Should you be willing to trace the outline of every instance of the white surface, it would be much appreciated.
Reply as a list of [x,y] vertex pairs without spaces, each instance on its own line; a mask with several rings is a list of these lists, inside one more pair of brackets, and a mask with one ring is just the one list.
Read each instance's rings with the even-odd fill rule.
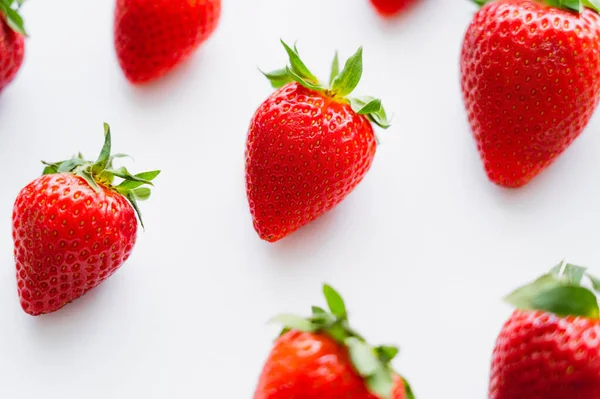
[[[112,2],[69,0],[60,4],[32,0],[24,9],[31,37],[27,44],[26,62],[16,82],[0,96],[0,161],[3,183],[0,200],[0,397],[8,399],[250,398],[276,329],[264,325],[269,317],[282,311],[306,312],[312,303],[321,303],[320,284],[327,280],[346,296],[354,324],[374,342],[393,342],[403,347],[396,367],[410,379],[420,399],[455,397],[479,399],[486,397],[489,357],[497,334],[511,310],[500,301],[512,288],[540,274],[564,257],[600,270],[600,143],[598,114],[577,142],[546,172],[520,191],[509,191],[494,187],[485,176],[468,129],[459,90],[458,57],[462,36],[475,9],[468,1],[425,0],[404,18],[388,24],[378,20],[363,0],[280,0],[226,0],[220,29],[189,63],[158,84],[136,90],[124,80],[112,50]],[[395,117],[393,127],[384,133],[373,167],[359,188],[336,210],[274,246],[259,240],[252,227],[244,190],[244,148],[247,125],[255,109],[271,92],[268,84],[255,67],[280,68],[286,60],[278,39],[299,40],[299,47],[311,67],[325,78],[335,48],[348,57],[361,43],[365,48],[365,74],[357,93],[381,96]],[[94,157],[101,146],[103,120],[113,125],[115,151],[135,154],[133,169],[163,168],[153,198],[143,206],[147,231],[140,234],[133,256],[116,275],[83,298],[52,315],[33,319],[21,311],[16,294],[10,222],[12,206],[18,190],[41,172],[40,159],[59,160],[81,150]]]

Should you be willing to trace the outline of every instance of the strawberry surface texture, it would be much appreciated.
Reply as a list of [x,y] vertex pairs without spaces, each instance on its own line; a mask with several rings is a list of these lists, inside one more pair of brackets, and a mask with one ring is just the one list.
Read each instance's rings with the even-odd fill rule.
[[115,9],[114,38],[117,56],[122,69],[128,80],[136,84],[142,84],[160,78],[187,59],[215,30],[219,22],[221,10],[221,0],[117,0]]
[[554,7],[537,0],[500,0],[487,3],[475,16],[465,36],[460,62],[462,89],[470,124],[489,179],[499,185],[509,187],[522,187],[551,164],[583,131],[596,107],[600,93],[600,35],[599,14],[594,10],[582,7],[580,12]]
[[20,69],[24,59],[25,47],[25,32],[22,19],[18,13],[13,7],[13,0],[0,0],[0,92],[15,79]]

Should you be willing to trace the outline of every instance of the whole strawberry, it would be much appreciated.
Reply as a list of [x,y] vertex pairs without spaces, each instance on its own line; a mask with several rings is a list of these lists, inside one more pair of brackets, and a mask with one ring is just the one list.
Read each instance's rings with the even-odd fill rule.
[[[105,124],[105,143],[98,160],[94,162],[85,161],[81,155],[69,160],[56,163],[47,163],[43,176],[30,183],[18,194],[13,211],[13,235],[19,297],[24,311],[33,316],[53,312],[80,297],[113,274],[129,257],[136,241],[137,227],[136,213],[140,216],[137,202],[149,198],[151,190],[146,187],[160,172],[154,171],[131,175],[125,167],[113,168],[113,159],[119,155],[111,156],[111,138],[109,126]],[[119,185],[115,184],[114,178],[123,179]]]
[[329,87],[322,86],[301,60],[296,49],[282,42],[290,58],[290,66],[266,75],[277,90],[257,110],[250,124],[246,150],[246,181],[247,195],[255,229],[262,239],[273,242],[283,238],[336,206],[359,184],[371,166],[376,149],[376,141],[371,122],[385,128],[389,126],[380,100],[369,97],[347,98],[358,84],[362,74],[362,48],[346,62],[344,69],[339,73],[337,53],[332,68]]
[[499,185],[509,187],[523,186],[553,162],[580,134],[587,124],[597,105],[600,93],[600,40],[600,27],[597,2],[578,0],[569,1],[541,0],[500,0],[496,1],[474,0],[485,5],[475,16],[465,36],[461,59],[462,89],[470,123],[489,179]]
[[129,81],[135,84],[141,84],[160,78],[189,57],[216,29],[221,11],[221,0],[116,0],[114,37],[117,56],[121,67]]
[[372,347],[349,325],[346,308],[343,299],[333,288],[325,284],[324,292],[331,314],[318,307],[312,307],[312,316],[305,318],[292,315],[279,315],[273,321],[283,324],[285,328],[276,342],[266,362],[254,395],[254,399],[380,399],[415,399],[408,383],[393,370],[390,364],[399,351],[396,347],[388,346]]
[[23,0],[0,0],[0,92],[10,83],[14,80],[22,64],[24,56],[24,38],[26,34],[21,16],[19,15],[18,10]]
[[[598,399],[600,395],[600,324],[598,303],[594,292],[581,284],[586,272],[585,268],[562,263],[534,282],[516,291],[506,300],[518,308],[503,328],[498,338],[492,361],[489,399]],[[587,274],[596,292],[600,289],[600,281]]]
[[370,0],[372,5],[379,14],[384,17],[392,17],[397,15],[401,13],[416,2],[415,0]]

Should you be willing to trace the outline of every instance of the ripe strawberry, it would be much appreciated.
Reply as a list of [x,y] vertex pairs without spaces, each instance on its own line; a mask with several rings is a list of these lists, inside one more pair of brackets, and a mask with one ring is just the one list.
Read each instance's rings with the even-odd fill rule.
[[357,85],[362,74],[362,48],[350,58],[340,73],[337,54],[333,64],[329,88],[322,86],[301,60],[296,49],[282,42],[290,58],[290,66],[266,75],[277,90],[257,110],[251,122],[247,139],[246,158],[246,182],[248,199],[255,229],[263,240],[274,242],[290,234],[300,227],[317,218],[338,204],[358,185],[370,168],[376,149],[376,141],[371,121],[386,129],[389,125],[380,100],[371,97],[347,98]]
[[134,85],[144,83],[160,78],[189,57],[213,32],[216,28],[219,20],[221,8],[221,0],[117,0],[116,4],[114,32],[116,51],[120,65],[126,76]]
[[331,314],[318,307],[312,307],[313,315],[305,319],[294,315],[281,315],[273,319],[285,327],[267,360],[254,395],[254,399],[339,399],[415,399],[408,383],[393,370],[390,364],[399,351],[396,347],[388,346],[372,347],[354,330],[349,326],[345,303],[340,295],[329,286],[325,284],[324,292]]
[[[113,169],[113,159],[119,155],[111,156],[111,137],[109,127],[105,124],[105,143],[97,162],[87,162],[80,155],[70,160],[54,163],[47,163],[43,176],[33,181],[20,192],[16,200],[13,213],[13,235],[19,297],[24,311],[33,316],[53,312],[80,297],[113,274],[129,257],[136,241],[137,227],[136,213],[140,216],[136,201],[150,198],[150,189],[142,186],[150,183],[160,172],[154,171],[131,175],[124,167]],[[118,185],[114,184],[115,176],[124,180]]]
[[500,0],[496,1],[474,0],[484,5],[474,18],[465,36],[461,59],[462,89],[470,123],[489,179],[497,184],[508,187],[523,186],[553,162],[582,132],[597,105],[600,93],[600,40],[600,21],[597,2],[578,0],[558,2],[554,0]]
[[390,17],[398,15],[404,11],[410,6],[415,3],[415,0],[370,0],[372,5],[379,14],[384,17]]
[[[582,285],[582,278],[586,275],[585,268],[562,263],[534,282],[516,291],[506,300],[518,308],[502,329],[497,341],[493,356],[489,399],[596,399],[600,397],[600,326],[598,303],[594,292]],[[600,281],[588,275],[596,291],[600,291]]]
[[0,0],[0,92],[10,83],[14,80],[22,64],[24,56],[24,38],[26,34],[21,16],[18,14],[18,10],[23,0]]

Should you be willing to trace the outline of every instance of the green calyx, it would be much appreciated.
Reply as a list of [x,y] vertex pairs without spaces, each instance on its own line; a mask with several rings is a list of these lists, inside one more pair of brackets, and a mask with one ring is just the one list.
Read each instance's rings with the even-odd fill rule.
[[23,20],[19,12],[20,9],[25,0],[0,0],[0,14],[5,16],[7,24],[15,31],[27,37],[27,34],[25,29]]
[[311,90],[317,91],[337,101],[348,103],[356,113],[364,115],[372,122],[385,129],[390,126],[387,116],[380,99],[367,96],[363,97],[348,97],[356,87],[361,79],[363,68],[362,47],[346,61],[344,68],[340,71],[339,57],[336,52],[332,65],[329,82],[327,86],[321,84],[317,78],[310,71],[301,59],[296,46],[292,48],[283,41],[281,41],[289,57],[289,65],[282,69],[267,73],[262,72],[269,80],[274,88],[278,89],[287,84],[294,81]]
[[[538,310],[552,313],[562,317],[571,316],[577,316],[595,319],[600,318],[600,312],[596,294],[600,292],[600,280],[589,274],[586,268],[562,262],[551,269],[549,273],[544,275],[533,282],[518,289],[504,299],[520,310]],[[584,286],[584,277],[588,280],[591,288]]]
[[[113,163],[114,159],[127,157],[127,155],[121,154],[111,154],[111,134],[109,125],[104,123],[104,133],[105,139],[103,147],[98,158],[95,162],[88,161],[80,154],[68,160],[53,163],[43,162],[46,166],[43,171],[43,175],[62,173],[71,173],[84,179],[92,189],[98,193],[102,192],[99,186],[103,186],[124,196],[130,202],[136,213],[142,226],[144,226],[140,210],[138,206],[138,201],[143,201],[148,199],[151,194],[151,190],[148,186],[153,186],[152,181],[160,174],[159,170],[145,172],[133,175],[124,167],[114,168]],[[115,184],[115,177],[120,179],[119,184]]]
[[[312,306],[312,315],[306,318],[294,315],[283,314],[276,317],[271,320],[284,326],[282,334],[294,330],[311,333],[319,333],[326,334],[347,348],[354,368],[365,381],[367,387],[372,394],[382,399],[388,399],[392,398],[394,387],[394,378],[396,374],[391,365],[391,361],[395,358],[399,351],[397,347],[384,345],[375,347],[369,345],[366,341],[357,331],[350,327],[345,303],[340,294],[329,285],[323,285],[323,292],[329,308],[329,312],[320,307]],[[414,395],[407,381],[403,379],[406,392],[406,399],[414,399]]]
[[[537,0],[551,7],[559,8],[581,13],[584,8],[589,8],[597,12],[600,12],[600,0]],[[471,0],[481,6],[482,6],[497,0]]]

